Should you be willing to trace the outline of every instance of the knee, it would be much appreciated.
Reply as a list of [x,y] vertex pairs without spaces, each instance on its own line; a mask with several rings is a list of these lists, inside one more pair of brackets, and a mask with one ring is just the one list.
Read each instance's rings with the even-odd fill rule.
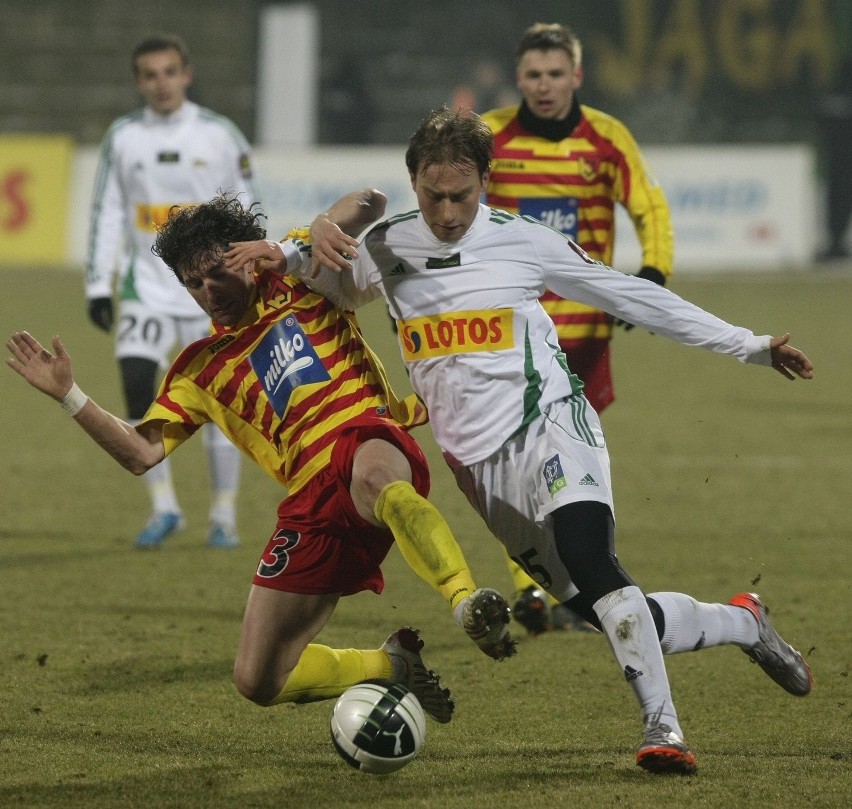
[[268,707],[272,705],[283,689],[289,671],[283,676],[271,676],[267,673],[253,670],[248,666],[244,665],[237,661],[234,668],[233,678],[236,689],[245,698],[261,707]]
[[374,503],[386,486],[396,482],[412,482],[412,473],[408,459],[397,447],[382,439],[370,439],[362,444],[354,453],[352,466],[351,489],[355,492],[366,502]]
[[350,490],[355,491],[363,502],[374,506],[384,488],[391,483],[396,482],[393,477],[388,475],[387,470],[375,465],[361,467],[353,472]]

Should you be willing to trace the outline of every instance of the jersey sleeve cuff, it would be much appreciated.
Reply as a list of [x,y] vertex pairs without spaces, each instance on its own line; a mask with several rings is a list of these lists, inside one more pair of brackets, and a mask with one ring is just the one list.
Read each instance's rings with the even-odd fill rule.
[[303,260],[301,250],[297,246],[292,239],[287,239],[279,244],[286,261],[286,273],[302,279],[304,274],[302,264]]
[[758,364],[768,366],[772,366],[772,361],[770,345],[772,337],[769,335],[758,336],[752,335],[746,339],[744,348],[746,356],[743,362],[754,364]]

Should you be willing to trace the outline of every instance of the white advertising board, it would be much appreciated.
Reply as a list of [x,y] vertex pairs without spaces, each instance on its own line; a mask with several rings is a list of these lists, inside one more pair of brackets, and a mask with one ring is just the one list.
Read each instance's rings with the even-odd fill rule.
[[[762,270],[804,266],[812,261],[818,242],[815,160],[812,147],[804,145],[783,146],[723,146],[655,148],[644,149],[645,157],[665,193],[670,206],[675,237],[675,271],[688,270],[716,271],[749,269]],[[641,254],[632,224],[623,209],[618,208],[616,249],[614,263],[618,269],[634,272],[641,266]]]
[[[816,184],[813,152],[810,147],[795,145],[772,147],[681,147],[645,149],[646,158],[669,200],[675,235],[675,271],[771,270],[807,265],[816,251]],[[280,238],[289,227],[305,224],[344,193],[368,186],[381,189],[389,198],[388,215],[409,210],[417,205],[404,166],[404,147],[283,149],[263,148],[256,150],[256,169],[270,236]],[[68,252],[70,263],[83,265],[88,228],[88,207],[94,179],[96,148],[78,149],[72,179]],[[641,255],[631,223],[622,208],[618,210],[615,267],[633,273],[641,267]]]

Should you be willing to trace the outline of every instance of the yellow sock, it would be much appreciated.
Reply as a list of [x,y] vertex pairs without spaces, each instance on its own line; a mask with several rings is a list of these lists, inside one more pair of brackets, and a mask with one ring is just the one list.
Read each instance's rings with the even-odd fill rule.
[[[530,577],[508,554],[504,548],[507,564],[514,586],[516,594],[519,594],[531,586],[541,589],[541,586]],[[550,607],[559,603],[557,599],[549,594],[547,594]]]
[[410,483],[398,481],[384,487],[377,500],[374,511],[377,518],[391,530],[403,556],[414,572],[440,593],[449,603],[451,610],[464,598],[472,594],[476,587],[465,558],[448,525],[436,508],[427,500],[418,494]]
[[392,675],[390,658],[384,650],[333,649],[319,644],[308,644],[281,692],[271,704],[312,702],[337,697],[354,684],[370,679],[390,679]]

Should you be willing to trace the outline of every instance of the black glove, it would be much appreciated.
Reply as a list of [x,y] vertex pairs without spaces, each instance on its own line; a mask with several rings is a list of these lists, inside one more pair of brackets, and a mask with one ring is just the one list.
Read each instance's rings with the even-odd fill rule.
[[[664,274],[654,267],[645,264],[635,276],[649,280],[661,286],[665,286],[666,278]],[[634,328],[634,324],[631,324],[619,318],[615,318],[613,322],[614,326],[618,327],[622,327],[624,331],[628,331]]]
[[93,298],[88,301],[88,315],[93,324],[106,332],[110,332],[114,322],[113,303],[111,298],[107,297],[101,298]]

